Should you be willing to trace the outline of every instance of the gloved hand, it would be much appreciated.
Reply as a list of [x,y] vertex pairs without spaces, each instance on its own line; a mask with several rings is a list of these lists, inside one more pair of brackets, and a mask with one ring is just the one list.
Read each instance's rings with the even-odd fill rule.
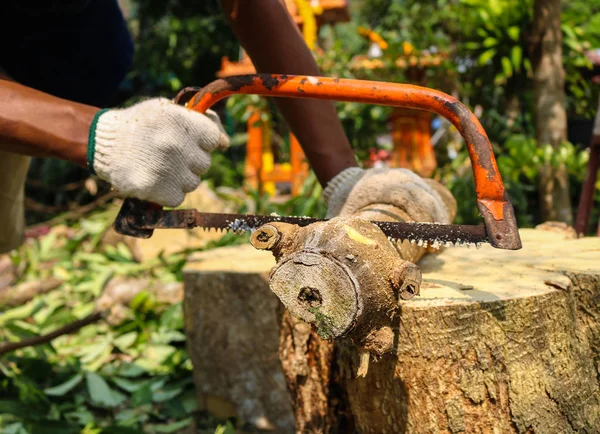
[[456,200],[446,188],[434,180],[422,178],[408,169],[369,169],[365,170],[357,167],[352,167],[343,171],[330,181],[323,192],[328,209],[327,217],[344,216],[353,214],[368,206],[375,205],[391,205],[397,208],[405,221],[435,222],[447,224],[452,223],[456,213]]
[[122,109],[111,109],[99,112],[96,116],[90,130],[88,149],[88,163],[91,171],[125,195],[171,207],[177,206],[183,202],[185,194],[196,189],[200,182],[199,175],[203,174],[210,166],[211,162],[210,152],[216,149],[226,149],[229,145],[229,140],[216,113],[210,110],[203,114],[192,111],[176,104],[165,98],[155,98],[137,104],[131,107]]

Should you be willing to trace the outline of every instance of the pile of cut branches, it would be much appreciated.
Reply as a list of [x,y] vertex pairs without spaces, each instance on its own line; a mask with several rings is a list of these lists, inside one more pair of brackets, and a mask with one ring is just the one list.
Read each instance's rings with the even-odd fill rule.
[[[23,247],[0,260],[0,433],[5,434],[86,433],[217,433],[233,432],[230,422],[219,422],[197,412],[191,362],[186,351],[183,325],[181,272],[190,251],[138,262],[124,240],[108,243],[105,236],[118,210],[112,206],[69,224],[57,224],[27,240]],[[244,237],[227,236],[211,246],[245,241]]]

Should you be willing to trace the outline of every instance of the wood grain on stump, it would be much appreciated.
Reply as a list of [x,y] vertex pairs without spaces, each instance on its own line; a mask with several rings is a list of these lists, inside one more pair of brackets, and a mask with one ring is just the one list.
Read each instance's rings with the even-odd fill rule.
[[278,355],[279,327],[277,312],[280,303],[276,296],[269,290],[268,275],[275,262],[271,253],[256,251],[250,244],[238,247],[226,247],[202,253],[192,257],[184,272],[185,289],[184,302],[185,325],[188,348],[192,362],[199,406],[219,417],[235,417],[257,428],[271,428],[280,433],[294,433],[294,417]]
[[[311,381],[315,386],[303,391],[304,397],[294,396],[296,421],[304,432],[343,432],[338,423],[341,416],[360,433],[459,433],[532,433],[600,432],[600,238],[566,239],[559,233],[531,229],[521,231],[523,250],[504,251],[485,246],[480,249],[452,248],[424,258],[419,263],[423,275],[420,296],[400,302],[400,312],[393,330],[395,337],[394,352],[370,363],[366,378],[356,378],[360,357],[355,347],[342,339],[335,347],[313,343],[314,337],[296,344],[281,342],[281,364],[277,358],[279,327],[305,329],[306,323],[276,314],[281,305],[267,287],[267,274],[276,263],[268,252],[256,251],[249,246],[207,252],[201,262],[186,269],[186,326],[198,392],[228,400],[242,418],[264,413],[274,425],[278,418],[269,414],[276,406],[267,392],[276,394],[286,419],[292,412],[282,379],[286,377],[290,390],[297,390],[295,383]],[[244,413],[248,399],[259,409]],[[312,347],[325,354],[307,357]],[[304,373],[315,378],[301,380]]]
[[349,375],[344,378],[359,433],[405,432],[482,433],[533,432],[537,433],[600,432],[599,358],[600,332],[600,238],[565,240],[559,234],[537,230],[522,230],[523,249],[514,253],[486,247],[479,249],[450,248],[439,255],[426,256],[419,264],[423,273],[421,296],[402,302],[396,355],[371,364],[367,379],[355,379]]

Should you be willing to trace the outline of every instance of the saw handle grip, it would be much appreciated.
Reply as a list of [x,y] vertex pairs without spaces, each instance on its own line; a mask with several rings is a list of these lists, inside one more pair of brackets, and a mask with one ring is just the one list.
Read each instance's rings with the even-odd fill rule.
[[[139,238],[149,238],[153,235],[154,229],[144,229],[136,227],[135,222],[153,212],[160,211],[164,208],[159,204],[154,203],[133,198],[125,198],[113,226],[116,232],[124,235]],[[192,95],[196,93],[198,89],[193,92],[189,92],[191,88],[186,88],[177,95],[173,101],[177,104],[184,105]],[[205,112],[208,108],[197,111]]]
[[[183,89],[175,98],[176,102],[198,112],[204,112],[221,99],[234,94],[253,94],[271,97],[304,98],[356,102],[424,110],[441,115],[454,125],[461,134],[466,143],[471,162],[475,180],[478,209],[483,217],[489,241],[495,248],[510,249],[520,249],[521,243],[513,208],[500,175],[492,148],[486,133],[476,116],[462,103],[449,95],[433,89],[405,84],[350,79],[306,76],[296,76],[281,74],[253,74],[225,78],[217,80],[200,89],[192,87]],[[143,203],[138,203],[137,207],[143,207]]]

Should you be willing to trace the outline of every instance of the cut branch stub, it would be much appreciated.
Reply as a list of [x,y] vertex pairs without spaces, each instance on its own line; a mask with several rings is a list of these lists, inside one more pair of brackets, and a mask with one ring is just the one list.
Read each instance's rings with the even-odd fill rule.
[[415,295],[419,295],[422,278],[421,271],[415,264],[408,262],[400,263],[394,271],[392,277],[392,284],[398,292],[398,297],[403,300],[407,300],[412,299]]
[[319,335],[324,339],[330,339],[341,336],[347,332],[355,323],[362,310],[362,301],[358,296],[359,286],[351,270],[335,258],[318,252],[300,251],[288,256],[279,263],[270,280],[270,287],[292,314],[309,323],[314,324]]
[[420,273],[416,266],[399,258],[395,248],[380,229],[368,221],[358,217],[338,218],[302,227],[277,222],[262,226],[252,234],[251,243],[255,248],[271,250],[278,261],[270,276],[270,288],[279,298],[291,314],[313,325],[320,336],[325,339],[332,339],[348,336],[362,350],[379,357],[393,348],[393,333],[389,333],[392,322],[398,311],[398,296],[405,298],[418,294],[420,283]]
[[257,249],[262,250],[269,250],[273,248],[279,240],[281,235],[277,229],[271,225],[267,224],[262,226],[257,230],[252,233],[250,240],[251,244]]

